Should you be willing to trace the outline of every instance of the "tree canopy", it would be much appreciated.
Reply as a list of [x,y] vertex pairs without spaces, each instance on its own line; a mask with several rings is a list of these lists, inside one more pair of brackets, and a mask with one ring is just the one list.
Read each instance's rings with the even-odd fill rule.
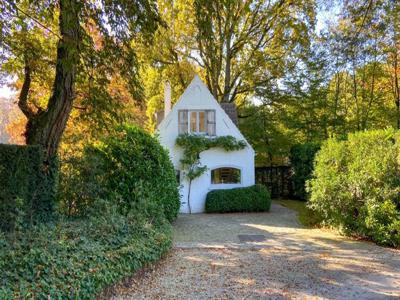
[[[400,6],[396,1],[384,0],[315,1],[259,0],[231,1],[188,0],[92,1],[55,0],[35,1],[22,0],[1,2],[0,40],[2,44],[0,74],[1,83],[11,78],[18,93],[18,104],[27,119],[25,138],[27,143],[38,143],[44,145],[50,154],[54,154],[62,140],[61,152],[69,153],[72,145],[83,144],[110,132],[113,125],[127,121],[135,123],[153,132],[155,126],[154,113],[163,109],[163,91],[165,81],[170,81],[174,103],[197,72],[219,102],[234,102],[238,107],[240,128],[257,150],[257,163],[263,165],[286,163],[290,147],[300,142],[319,142],[333,135],[344,136],[351,132],[373,128],[400,127],[400,99],[399,58]],[[17,117],[14,124],[24,124],[24,117]]]

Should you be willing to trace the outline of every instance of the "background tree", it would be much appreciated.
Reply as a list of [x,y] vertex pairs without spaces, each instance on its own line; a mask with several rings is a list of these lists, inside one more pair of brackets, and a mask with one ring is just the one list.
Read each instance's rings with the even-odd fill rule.
[[193,3],[195,7],[195,21],[197,33],[193,57],[196,62],[205,69],[206,82],[213,95],[220,101],[233,102],[238,95],[249,94],[254,88],[275,77],[282,72],[285,60],[296,47],[303,46],[308,43],[308,28],[314,24],[314,6],[312,1],[298,1],[294,2],[281,0],[277,1],[257,1],[253,0],[239,1],[221,1],[197,0]]

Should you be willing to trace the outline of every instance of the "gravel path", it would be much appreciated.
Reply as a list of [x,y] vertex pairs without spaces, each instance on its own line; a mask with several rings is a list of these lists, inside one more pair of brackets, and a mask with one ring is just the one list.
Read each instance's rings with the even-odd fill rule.
[[[294,211],[274,204],[270,213],[209,215],[181,215],[176,222],[174,239],[175,245],[174,250],[160,263],[116,289],[117,293],[112,299],[311,299],[400,299],[400,251],[376,246],[371,243],[347,239],[327,230],[301,228]],[[256,238],[258,242],[242,242],[237,235],[247,238]]]

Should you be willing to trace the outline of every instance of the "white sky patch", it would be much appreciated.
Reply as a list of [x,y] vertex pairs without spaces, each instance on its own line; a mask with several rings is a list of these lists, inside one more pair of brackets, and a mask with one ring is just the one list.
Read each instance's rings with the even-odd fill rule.
[[317,33],[321,33],[323,31],[327,29],[329,24],[333,24],[337,22],[341,8],[340,4],[336,1],[332,1],[331,6],[327,7],[322,7],[320,6],[317,11],[317,15],[316,18],[317,20],[315,29]]
[[2,86],[0,86],[0,98],[9,98],[16,94],[16,91],[10,88],[6,85]]

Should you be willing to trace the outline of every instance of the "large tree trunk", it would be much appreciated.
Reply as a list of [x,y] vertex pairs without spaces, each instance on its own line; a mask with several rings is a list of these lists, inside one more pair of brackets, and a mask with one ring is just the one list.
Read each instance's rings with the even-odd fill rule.
[[37,144],[42,145],[46,153],[46,160],[50,159],[57,154],[58,147],[68,119],[71,110],[74,97],[74,85],[77,67],[79,60],[80,27],[79,18],[79,14],[80,4],[75,0],[59,0],[60,9],[59,24],[61,38],[58,44],[57,52],[56,73],[52,93],[46,110],[40,111],[32,117],[28,119],[25,136],[27,144]]

